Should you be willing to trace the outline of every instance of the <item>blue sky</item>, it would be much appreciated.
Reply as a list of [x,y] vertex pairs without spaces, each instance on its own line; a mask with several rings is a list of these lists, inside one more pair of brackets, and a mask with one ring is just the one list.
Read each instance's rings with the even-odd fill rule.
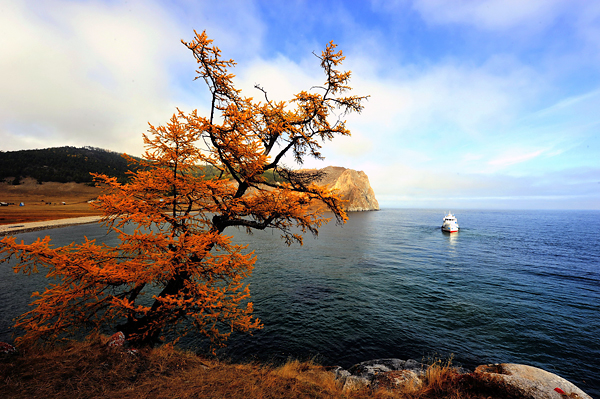
[[225,56],[237,60],[236,81],[245,96],[260,96],[253,87],[256,82],[268,90],[271,99],[288,100],[296,92],[322,82],[323,76],[312,52],[319,52],[332,39],[347,56],[344,67],[353,71],[354,93],[371,96],[362,114],[347,118],[353,137],[337,139],[324,147],[325,162],[307,161],[305,167],[341,166],[366,171],[382,207],[529,209],[600,209],[600,2],[577,0],[519,0],[225,1],[15,1],[0,1],[0,148],[4,151],[70,145],[99,147],[139,155],[143,150],[141,134],[147,130],[147,123],[164,124],[177,106],[186,111],[207,109],[207,93],[199,81],[194,82],[195,61],[179,40],[192,40],[193,30],[206,31]]

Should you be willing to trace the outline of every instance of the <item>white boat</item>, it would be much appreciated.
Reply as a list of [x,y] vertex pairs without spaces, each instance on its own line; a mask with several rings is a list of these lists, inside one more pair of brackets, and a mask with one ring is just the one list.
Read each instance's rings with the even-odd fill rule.
[[443,221],[442,228],[441,226],[442,231],[453,233],[451,232],[458,232],[459,230],[459,226],[456,217],[450,212],[444,217]]

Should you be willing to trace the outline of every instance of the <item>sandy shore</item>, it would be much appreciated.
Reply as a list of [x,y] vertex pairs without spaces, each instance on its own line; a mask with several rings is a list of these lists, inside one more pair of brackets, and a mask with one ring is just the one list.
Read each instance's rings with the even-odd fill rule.
[[22,223],[16,224],[0,225],[0,236],[17,234],[25,232],[41,230],[55,228],[64,227],[72,225],[83,224],[96,222],[102,218],[99,216],[87,216],[83,217],[68,218],[46,221]]

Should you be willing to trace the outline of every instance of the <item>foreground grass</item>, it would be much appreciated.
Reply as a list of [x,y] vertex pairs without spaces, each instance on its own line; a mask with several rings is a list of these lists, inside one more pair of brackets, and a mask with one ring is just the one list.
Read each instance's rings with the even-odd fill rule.
[[393,378],[382,379],[377,389],[366,387],[351,391],[344,390],[342,386],[325,367],[309,362],[291,361],[280,367],[257,364],[229,364],[215,360],[202,358],[190,353],[166,347],[143,351],[133,355],[122,349],[107,348],[102,338],[82,342],[71,342],[61,347],[11,355],[0,355],[0,397],[5,398],[246,398],[488,398],[517,397],[496,386],[493,381],[484,381],[473,375],[460,375],[448,364],[437,363],[430,367],[420,388],[410,384],[400,389],[392,383]]

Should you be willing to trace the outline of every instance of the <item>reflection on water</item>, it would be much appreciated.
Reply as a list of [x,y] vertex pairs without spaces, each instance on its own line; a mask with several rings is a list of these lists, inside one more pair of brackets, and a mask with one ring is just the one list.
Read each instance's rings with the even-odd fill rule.
[[459,233],[457,232],[450,233],[442,230],[441,232],[442,234],[447,240],[448,245],[447,250],[447,255],[451,258],[455,258],[458,254],[458,237]]
[[453,233],[442,231],[442,234],[448,238],[448,242],[453,246],[457,244],[457,241],[459,233],[457,232],[453,232]]

